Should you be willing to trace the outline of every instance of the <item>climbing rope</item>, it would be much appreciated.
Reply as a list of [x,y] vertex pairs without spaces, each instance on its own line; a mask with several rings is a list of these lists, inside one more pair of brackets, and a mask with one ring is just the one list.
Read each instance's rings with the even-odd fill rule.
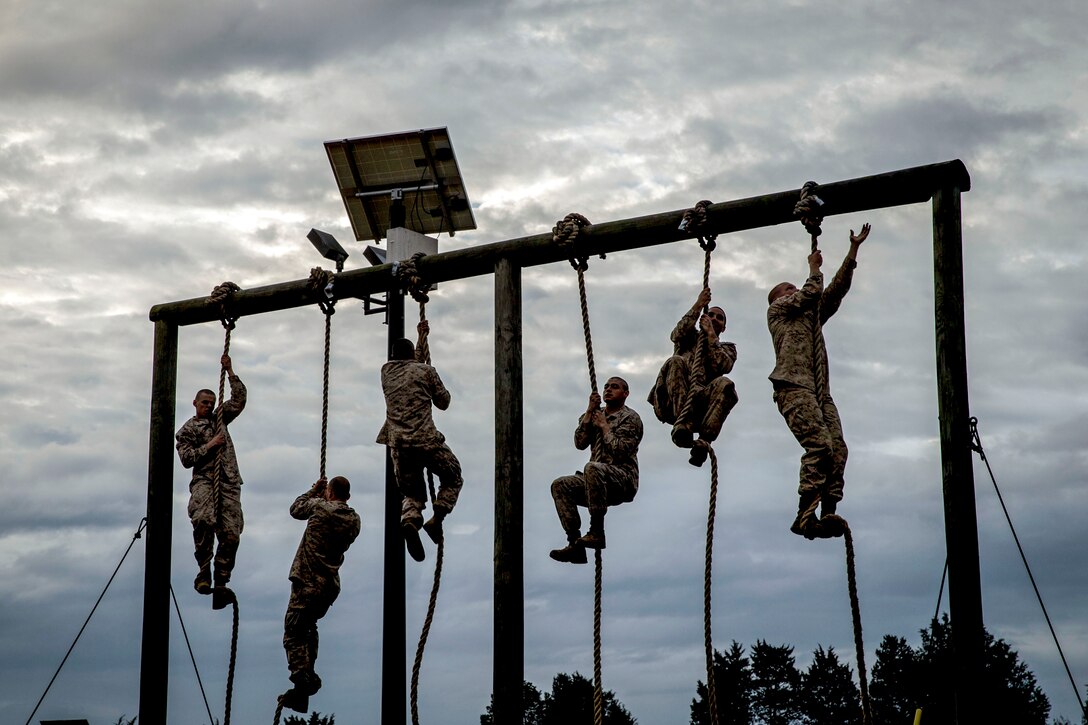
[[857,591],[854,550],[852,533],[846,521],[842,518],[841,525],[843,529],[846,553],[848,584],[853,624],[854,638],[857,662],[862,709],[862,725],[871,725],[872,717],[869,699],[868,686],[864,655],[864,649],[859,600]]
[[[228,357],[230,350],[231,334],[238,316],[230,316],[229,304],[232,296],[242,288],[232,282],[226,281],[214,288],[210,296],[210,301],[218,305],[221,323],[225,331],[223,357]],[[226,687],[224,720],[223,725],[230,725],[230,718],[237,651],[239,616],[237,598],[227,589],[229,600],[233,606],[233,618],[230,655]],[[217,530],[221,527],[222,502],[221,485],[223,456],[226,446],[221,446],[218,450],[213,475],[212,496],[214,501],[216,526]],[[217,431],[224,431],[223,414],[227,369],[221,365],[219,381],[216,416]],[[216,602],[213,597],[213,609]]]
[[326,479],[327,443],[329,403],[329,381],[331,349],[331,322],[332,316],[335,312],[335,299],[330,292],[336,276],[331,272],[318,267],[313,267],[308,282],[310,291],[315,297],[325,317],[324,340],[322,409],[321,435],[319,463],[319,478]]
[[[427,610],[413,663],[410,692],[410,708],[413,725],[419,725],[418,698],[419,680],[425,648],[433,621],[441,580],[444,557],[444,534],[437,543],[436,558],[432,588]],[[395,272],[396,278],[406,290],[419,304],[419,323],[426,323],[426,304],[429,300],[428,292],[430,285],[421,276],[417,267],[417,262],[426,255],[419,251],[409,259],[398,262]],[[431,360],[427,334],[421,332],[416,351],[416,361],[431,365]],[[433,472],[428,468],[427,475],[429,496],[433,510],[437,500]]]
[[811,251],[815,252],[817,248],[817,240],[822,232],[821,225],[824,217],[819,211],[825,202],[815,193],[819,185],[814,181],[806,181],[800,192],[800,199],[795,205],[793,215],[800,220],[811,237]]
[[226,688],[223,725],[230,725],[234,678],[237,655],[238,632],[239,626],[239,606],[236,598],[232,596],[231,601],[233,608],[233,620],[227,683]]
[[[861,617],[856,582],[855,557],[852,533],[846,520],[837,514],[831,514],[820,519],[821,525],[825,522],[839,528],[844,535],[848,583],[861,697],[863,725],[869,725],[872,721],[865,664]],[[806,181],[801,190],[799,199],[794,208],[793,214],[803,225],[811,239],[810,253],[817,252],[818,238],[822,232],[823,214],[819,211],[825,202],[816,194],[819,185],[813,181]],[[818,400],[823,401],[826,395],[827,359],[820,318],[820,312],[818,304],[813,319],[814,357],[818,366],[814,372],[815,392]],[[816,509],[821,503],[818,495],[801,517],[815,516]]]
[[[218,305],[220,312],[220,320],[225,332],[224,341],[223,356],[229,355],[232,329],[233,331],[237,317],[231,317],[228,311],[229,303],[235,292],[241,289],[238,285],[230,281],[226,281],[214,288],[210,295],[210,301]],[[222,462],[226,446],[219,446],[217,451],[216,462],[213,473],[212,490],[212,497],[214,502],[216,529],[220,528],[222,507],[221,492],[221,484]],[[216,417],[217,431],[223,431],[223,400],[225,392],[226,368],[221,366],[219,378]]]
[[969,421],[972,438],[971,449],[979,454],[981,461],[985,464],[1014,540],[1034,591],[1072,687],[1085,719],[1088,720],[1088,705],[1080,699],[1080,694],[1059,641],[1021,544],[1002,496],[995,477],[984,450],[978,430],[978,421],[977,417],[971,417]]
[[[716,686],[714,673],[711,616],[711,593],[713,542],[718,481],[718,468],[716,455],[710,442],[700,439],[693,443],[693,448],[704,448],[711,461],[711,479],[708,511],[705,556],[704,597],[704,639],[707,675],[708,707],[711,725],[718,725]],[[702,200],[684,212],[680,228],[696,237],[704,252],[703,289],[709,288],[709,283],[712,253],[716,247],[716,234],[703,233],[707,220],[707,209],[713,203],[708,200]],[[698,393],[706,385],[706,337],[697,327],[697,335],[690,368],[688,390],[678,420],[686,421],[691,419]],[[708,306],[704,306],[703,313],[708,312]]]
[[[553,242],[568,251],[570,264],[577,271],[580,304],[591,389],[593,393],[598,393],[598,389],[593,352],[588,306],[584,277],[584,273],[588,268],[588,256],[577,254],[576,241],[582,229],[592,225],[586,217],[577,213],[570,213],[553,227]],[[601,650],[601,622],[603,581],[602,550],[598,548],[595,552],[593,645],[594,669],[594,725],[603,725],[603,700]],[[596,457],[600,443],[595,441],[593,447],[593,456]]]

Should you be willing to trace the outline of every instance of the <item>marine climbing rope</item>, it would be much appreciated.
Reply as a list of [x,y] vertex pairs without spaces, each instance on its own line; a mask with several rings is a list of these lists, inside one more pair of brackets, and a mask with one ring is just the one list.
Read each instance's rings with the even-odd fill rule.
[[[588,267],[588,256],[578,252],[576,241],[582,229],[592,225],[586,217],[577,213],[570,213],[553,227],[553,242],[570,253],[569,262],[577,273],[580,304],[591,390],[598,394],[598,389],[592,345],[592,341],[584,274]],[[594,665],[594,690],[593,697],[594,725],[603,725],[603,698],[601,652],[601,624],[603,579],[602,550],[598,547],[595,551],[593,647]],[[592,446],[595,458],[599,444],[597,439]]]
[[[410,711],[413,725],[419,725],[418,707],[418,695],[420,674],[426,644],[433,619],[440,587],[444,556],[444,532],[437,542],[434,574],[427,612],[424,620],[413,663],[410,690]],[[421,325],[426,322],[426,304],[429,300],[429,283],[425,281],[418,271],[417,262],[427,255],[419,251],[409,259],[397,262],[394,274],[401,285],[419,305],[419,321]],[[416,361],[431,365],[427,332],[421,330],[416,348]],[[429,497],[433,508],[437,500],[433,472],[428,468],[427,475]]]
[[[718,464],[716,454],[710,442],[701,438],[693,442],[693,449],[703,449],[711,461],[711,472],[705,553],[704,592],[704,642],[707,678],[707,697],[710,725],[717,725],[718,717],[711,620],[712,561],[718,478]],[[679,228],[695,236],[704,252],[704,265],[701,289],[708,289],[712,254],[716,246],[717,235],[704,233],[707,220],[707,209],[713,203],[708,200],[701,200],[693,207],[685,211]],[[706,384],[705,376],[706,336],[698,333],[690,367],[688,391],[678,420],[690,420],[697,394]],[[709,309],[704,305],[703,314]]]
[[[847,573],[861,700],[863,725],[870,725],[872,720],[864,655],[862,627],[856,581],[855,556],[852,533],[846,520],[835,513],[821,517],[820,522],[827,522],[841,530],[845,544]],[[815,181],[806,181],[800,191],[800,197],[794,208],[794,216],[803,224],[811,239],[810,254],[817,251],[823,216],[821,212],[824,202],[816,193],[819,186]],[[824,382],[828,378],[826,366],[827,356],[821,328],[819,307],[813,317],[815,349],[814,356],[818,369],[814,371],[817,400],[823,400],[827,393]],[[817,495],[806,514],[814,515],[821,501]]]
[[[237,654],[239,619],[239,610],[237,598],[232,590],[225,586],[217,586],[213,591],[212,609],[223,609],[228,603],[232,605],[233,610],[231,644],[226,688],[223,725],[230,725],[233,687]],[[231,334],[238,316],[230,316],[230,299],[242,288],[230,281],[226,281],[214,288],[209,299],[219,307],[221,324],[225,330],[223,356],[224,360],[230,353]],[[218,450],[213,475],[212,495],[215,507],[216,528],[221,527],[222,494],[221,488],[222,462],[225,446],[221,446]],[[227,371],[225,366],[221,366],[219,381],[216,415],[217,431],[223,431],[223,401]]]

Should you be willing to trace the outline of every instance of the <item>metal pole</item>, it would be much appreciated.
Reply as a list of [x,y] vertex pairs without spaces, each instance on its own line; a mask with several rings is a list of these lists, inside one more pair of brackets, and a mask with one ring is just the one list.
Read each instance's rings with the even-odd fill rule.
[[955,671],[956,723],[987,722],[984,710],[986,699],[982,693],[984,632],[978,538],[972,463],[965,332],[960,190],[956,185],[937,190],[933,197],[936,357],[947,556],[949,568],[949,598]]
[[139,722],[149,725],[165,725],[167,718],[167,703],[169,656],[170,596],[173,474],[174,464],[174,424],[176,395],[178,327],[170,322],[158,321],[155,325],[150,423],[144,594],[141,655]]
[[[381,725],[403,725],[406,721],[406,651],[405,590],[405,552],[400,526],[402,496],[399,490],[391,458],[387,448],[386,455],[385,481],[383,607],[382,684]],[[387,296],[388,348],[387,359],[392,359],[393,342],[404,337],[405,319],[404,294],[398,290],[391,290]]]
[[524,485],[523,462],[523,394],[521,268],[505,257],[495,264],[495,497],[493,717],[495,723],[521,723],[523,719],[522,685],[524,678],[524,568],[523,553]]

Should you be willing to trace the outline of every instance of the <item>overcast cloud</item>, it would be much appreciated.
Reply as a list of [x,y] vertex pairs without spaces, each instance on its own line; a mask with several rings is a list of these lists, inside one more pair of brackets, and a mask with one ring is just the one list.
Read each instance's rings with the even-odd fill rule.
[[[963,199],[967,344],[972,412],[1079,687],[1088,682],[1086,519],[1088,511],[1088,342],[1082,293],[1087,265],[1082,226],[1088,202],[1088,60],[1083,2],[751,2],[479,1],[155,3],[137,0],[78,3],[0,0],[0,514],[0,722],[24,722],[137,528],[145,509],[153,304],[202,296],[227,278],[246,288],[305,277],[320,260],[304,237],[312,226],[334,233],[352,254],[347,268],[364,267],[321,143],[326,140],[448,125],[479,228],[440,240],[443,251],[542,232],[572,210],[599,222],[685,208],[702,198],[724,201],[960,158],[973,176]],[[846,251],[849,229],[872,223],[850,295],[827,329],[833,387],[851,451],[843,513],[854,532],[867,658],[889,632],[916,644],[935,607],[945,554],[934,366],[931,206],[924,204],[827,219],[821,244],[831,268]],[[646,427],[639,498],[609,515],[604,608],[604,682],[644,725],[686,723],[697,680],[703,679],[702,572],[709,470],[690,468],[644,401],[676,321],[698,294],[703,255],[693,241],[594,259],[587,276],[598,375],[624,374]],[[714,644],[792,643],[803,667],[817,646],[834,646],[856,671],[841,545],[791,536],[799,451],[771,402],[765,292],[777,281],[804,278],[808,239],[799,224],[721,237],[710,282],[740,353],[733,377],[741,399],[716,447],[722,466],[714,566]],[[318,474],[322,316],[316,308],[241,319],[231,349],[251,402],[231,430],[239,452],[246,522],[235,578],[242,619],[232,718],[239,723],[268,722],[288,679],[281,641],[290,560],[303,528],[286,509]],[[446,282],[431,298],[432,354],[454,401],[436,420],[464,465],[466,487],[450,526],[443,584],[422,674],[423,723],[477,723],[491,693],[494,410],[491,278]],[[526,488],[525,548],[526,678],[546,689],[556,672],[592,672],[592,568],[561,566],[546,557],[563,539],[547,485],[586,461],[569,440],[588,388],[574,274],[562,264],[524,271]],[[372,442],[385,414],[378,379],[387,328],[346,301],[334,319],[329,471],[350,477],[364,530],[346,558],[343,595],[320,625],[322,690],[310,704],[344,723],[377,723],[380,709],[383,450]],[[35,719],[87,718],[95,725],[137,714],[144,545],[137,544]],[[1054,703],[1052,715],[1079,721],[1079,710],[983,465],[974,460],[985,619],[989,631],[1015,647]],[[221,719],[231,620],[194,593],[185,469],[175,466],[173,582],[215,715]],[[192,391],[215,386],[223,330],[216,324],[181,329],[176,425],[189,418]],[[208,720],[176,618],[171,635],[170,722]],[[433,563],[407,565],[409,661],[425,613]]]

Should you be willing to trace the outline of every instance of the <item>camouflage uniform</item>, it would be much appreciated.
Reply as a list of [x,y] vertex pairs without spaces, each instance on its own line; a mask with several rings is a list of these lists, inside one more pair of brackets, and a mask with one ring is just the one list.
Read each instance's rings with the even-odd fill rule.
[[643,426],[639,415],[629,407],[623,406],[614,412],[604,411],[611,430],[607,436],[602,436],[596,427],[586,428],[580,416],[574,435],[575,446],[580,450],[592,446],[591,457],[583,472],[553,480],[551,489],[558,516],[565,531],[570,535],[581,528],[581,519],[577,509],[579,505],[587,507],[590,513],[604,513],[608,507],[632,501],[638,490],[638,473],[637,450],[643,435]]
[[842,499],[845,469],[848,453],[837,408],[829,392],[828,362],[822,326],[837,311],[850,287],[856,262],[847,257],[825,291],[822,273],[812,274],[800,290],[771,304],[768,309],[768,324],[776,355],[776,365],[769,377],[774,387],[774,399],[789,428],[805,451],[801,459],[799,494],[817,494],[834,502]]
[[[663,365],[647,400],[653,407],[656,416],[661,422],[669,424],[690,424],[693,432],[698,433],[703,440],[712,441],[716,439],[727,416],[738,401],[734,383],[725,375],[732,370],[737,358],[736,344],[715,340],[698,328],[699,311],[695,310],[684,315],[670,335],[674,348],[673,354]],[[705,344],[703,358],[705,383],[696,391],[690,421],[680,421],[681,413],[687,399],[696,345]]]
[[339,569],[344,560],[344,554],[359,534],[361,523],[358,514],[344,502],[326,500],[322,494],[310,491],[297,497],[290,508],[292,518],[308,521],[292,564],[289,577],[292,583],[290,599],[285,617],[283,643],[291,674],[302,671],[312,674],[318,651],[317,621],[322,618],[339,595],[340,589]]
[[381,371],[381,379],[387,407],[387,418],[375,442],[388,446],[400,490],[403,496],[401,523],[412,522],[417,528],[422,519],[422,511],[426,509],[427,495],[423,472],[425,467],[439,478],[440,484],[434,509],[449,514],[455,506],[463,483],[459,461],[445,442],[444,435],[435,428],[432,416],[432,404],[443,410],[449,406],[451,396],[444,386],[435,368],[429,365],[411,360],[393,360],[384,364]]
[[[225,439],[223,447],[209,451],[205,445],[216,435],[218,409],[208,418],[191,417],[176,433],[176,446],[182,465],[193,470],[188,507],[188,513],[192,523],[195,548],[194,555],[201,571],[209,566],[213,556],[213,543],[218,538],[218,546],[215,551],[215,580],[222,585],[230,579],[244,522],[240,500],[240,488],[243,482],[239,472],[235,449],[227,427],[244,409],[247,399],[246,387],[237,375],[229,375],[230,399],[221,405]],[[220,491],[221,503],[219,522],[216,522],[215,503],[212,492],[215,468],[221,451]]]

